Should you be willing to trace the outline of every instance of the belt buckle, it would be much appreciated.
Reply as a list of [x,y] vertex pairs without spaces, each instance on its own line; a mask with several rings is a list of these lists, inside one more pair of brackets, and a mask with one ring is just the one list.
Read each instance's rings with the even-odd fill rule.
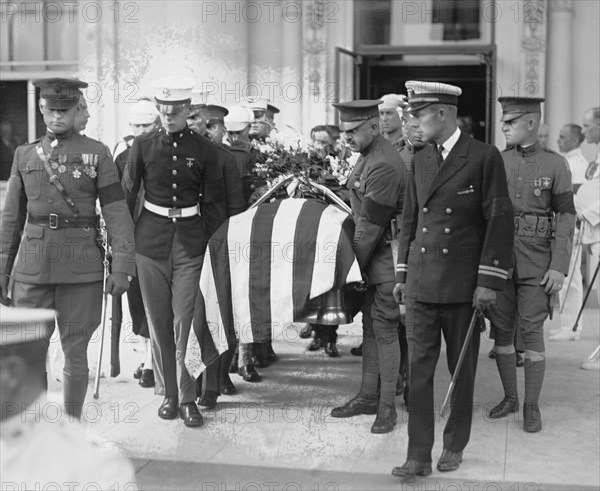
[[54,230],[58,229],[58,215],[54,213],[50,213],[52,214],[49,214],[49,228]]
[[173,209],[168,209],[168,217],[171,218],[177,217],[181,217],[182,211],[181,213],[181,209],[175,208],[171,208]]

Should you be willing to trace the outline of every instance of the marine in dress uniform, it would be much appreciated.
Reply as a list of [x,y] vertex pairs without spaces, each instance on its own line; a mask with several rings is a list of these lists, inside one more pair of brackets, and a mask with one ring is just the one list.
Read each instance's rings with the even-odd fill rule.
[[[340,128],[345,134],[347,143],[352,150],[361,154],[347,183],[355,225],[353,248],[368,286],[364,303],[361,308],[363,315],[363,357],[362,380],[359,393],[344,405],[333,409],[331,415],[335,417],[349,417],[361,414],[377,414],[371,433],[386,433],[392,431],[397,417],[395,404],[396,386],[399,371],[400,355],[397,330],[400,319],[400,313],[392,295],[394,283],[394,268],[391,246],[391,220],[399,217],[402,211],[407,172],[404,164],[391,143],[383,138],[379,132],[379,100],[359,100],[343,103],[332,104],[340,111]],[[377,397],[379,377],[381,381],[379,401]]]
[[141,247],[137,250],[137,264],[143,300],[150,329],[156,385],[154,393],[166,396],[157,413],[162,419],[175,419],[179,415],[186,426],[200,426],[203,420],[194,401],[196,396],[195,383],[184,363],[205,248],[209,237],[202,209],[205,193],[220,180],[217,149],[209,140],[198,135],[186,125],[194,80],[186,77],[167,77],[154,82],[156,104],[164,128],[139,136],[134,140],[123,178],[123,184],[129,208],[133,211],[140,186],[144,185],[144,207],[136,223],[135,234]]
[[546,148],[538,139],[542,98],[522,98],[502,97],[497,100],[502,104],[503,114],[501,119],[508,149],[502,153],[514,215],[514,269],[498,298],[497,305],[490,313],[490,319],[496,334],[495,342],[496,360],[505,394],[504,399],[490,411],[490,418],[500,418],[519,410],[513,337],[516,329],[520,330],[525,348],[525,398],[523,408],[523,424],[525,432],[538,432],[543,428],[538,403],[545,373],[545,354],[543,325],[553,306],[553,296],[558,294],[568,273],[576,215],[573,198],[571,173],[564,157]]
[[[87,347],[91,337],[101,321],[102,291],[119,296],[129,288],[128,276],[135,275],[133,224],[125,202],[116,167],[106,146],[100,142],[74,132],[74,121],[78,113],[79,89],[88,86],[85,82],[63,79],[47,79],[33,83],[41,89],[39,107],[48,130],[40,140],[18,147],[15,154],[2,221],[0,250],[1,268],[0,284],[3,297],[7,295],[9,275],[14,279],[12,298],[16,307],[51,308],[57,310],[57,322],[65,358],[64,373],[64,400],[68,412],[80,418],[88,383]],[[104,284],[103,255],[97,244],[97,230],[96,201],[98,197],[112,246],[112,271]],[[54,330],[54,321],[48,324],[48,337]],[[65,194],[59,192],[58,185],[64,186]],[[74,205],[68,205],[65,197]]]
[[57,404],[47,399],[44,379],[46,358],[48,348],[46,324],[54,321],[56,312],[48,309],[1,309],[0,346],[0,470],[0,489],[46,489],[50,487],[61,489],[137,489],[133,466],[128,460],[116,452],[108,451],[96,442],[89,442],[86,433],[80,424],[71,421],[63,415]]
[[[404,478],[430,474],[435,427],[433,388],[434,373],[440,352],[442,333],[446,342],[448,368],[454,373],[474,308],[482,310],[493,305],[496,292],[504,287],[512,255],[512,213],[501,155],[495,147],[478,141],[461,132],[457,125],[456,116],[460,88],[442,83],[410,81],[405,84],[408,90],[410,110],[423,135],[423,140],[431,143],[415,154],[414,174],[409,179],[401,227],[395,293],[404,290],[409,361],[409,409],[407,462],[391,471],[394,475]],[[474,383],[479,347],[479,336],[476,331],[469,343],[451,403],[452,409],[444,430],[443,451],[436,468],[441,471],[450,471],[458,468],[470,436]]]

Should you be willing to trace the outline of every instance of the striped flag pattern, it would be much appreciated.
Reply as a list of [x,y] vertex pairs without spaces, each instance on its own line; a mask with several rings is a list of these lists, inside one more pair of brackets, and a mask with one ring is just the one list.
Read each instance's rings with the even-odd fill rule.
[[354,224],[352,217],[338,208],[315,199],[301,199],[289,198],[262,205],[232,217],[220,227],[210,240],[205,256],[200,282],[201,294],[197,300],[194,322],[187,348],[186,363],[191,373],[197,375],[227,349],[230,341],[237,338],[243,343],[268,341],[271,337],[272,326],[286,324],[300,318],[308,301],[333,289],[342,288],[346,283],[359,282],[362,278],[352,247]]

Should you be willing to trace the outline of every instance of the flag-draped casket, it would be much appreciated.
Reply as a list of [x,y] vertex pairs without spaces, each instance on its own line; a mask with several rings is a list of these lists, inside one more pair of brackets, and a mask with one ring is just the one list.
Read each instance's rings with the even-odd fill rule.
[[185,363],[192,375],[197,376],[226,350],[231,342],[237,338],[242,342],[262,342],[270,339],[273,325],[284,325],[300,318],[309,300],[346,284],[362,281],[361,273],[352,248],[354,224],[351,216],[337,207],[315,199],[288,198],[262,205],[230,218],[210,239],[204,260],[194,318],[194,325],[189,338]]

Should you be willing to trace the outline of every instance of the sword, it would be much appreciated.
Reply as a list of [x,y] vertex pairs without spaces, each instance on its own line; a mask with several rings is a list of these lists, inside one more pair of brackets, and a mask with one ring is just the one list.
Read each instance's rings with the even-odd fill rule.
[[109,274],[110,260],[110,253],[108,243],[108,238],[105,223],[103,217],[100,215],[100,230],[102,246],[104,253],[103,263],[104,273],[102,310],[100,332],[101,332],[100,343],[97,360],[96,373],[95,378],[93,395],[94,399],[98,399],[99,395],[99,389],[101,368],[106,320],[107,309],[108,305],[108,294],[106,291],[106,282]]
[[562,302],[559,309],[559,313],[562,313],[566,302],[567,296],[571,286],[573,280],[573,276],[576,270],[579,257],[582,249],[583,230],[586,222],[582,222],[579,232],[577,243],[575,244],[576,252],[573,266],[569,274],[569,278],[566,290],[565,290]]
[[600,260],[597,265],[585,295],[580,309],[572,330],[573,332],[577,332],[578,325],[587,301],[595,282],[598,275],[599,270],[600,266]]
[[480,314],[479,310],[475,309],[473,313],[463,345],[460,353],[459,358],[446,395],[440,412],[440,416],[444,417],[449,406],[452,394],[456,384],[456,381],[459,375],[468,347],[470,343],[476,322]]

